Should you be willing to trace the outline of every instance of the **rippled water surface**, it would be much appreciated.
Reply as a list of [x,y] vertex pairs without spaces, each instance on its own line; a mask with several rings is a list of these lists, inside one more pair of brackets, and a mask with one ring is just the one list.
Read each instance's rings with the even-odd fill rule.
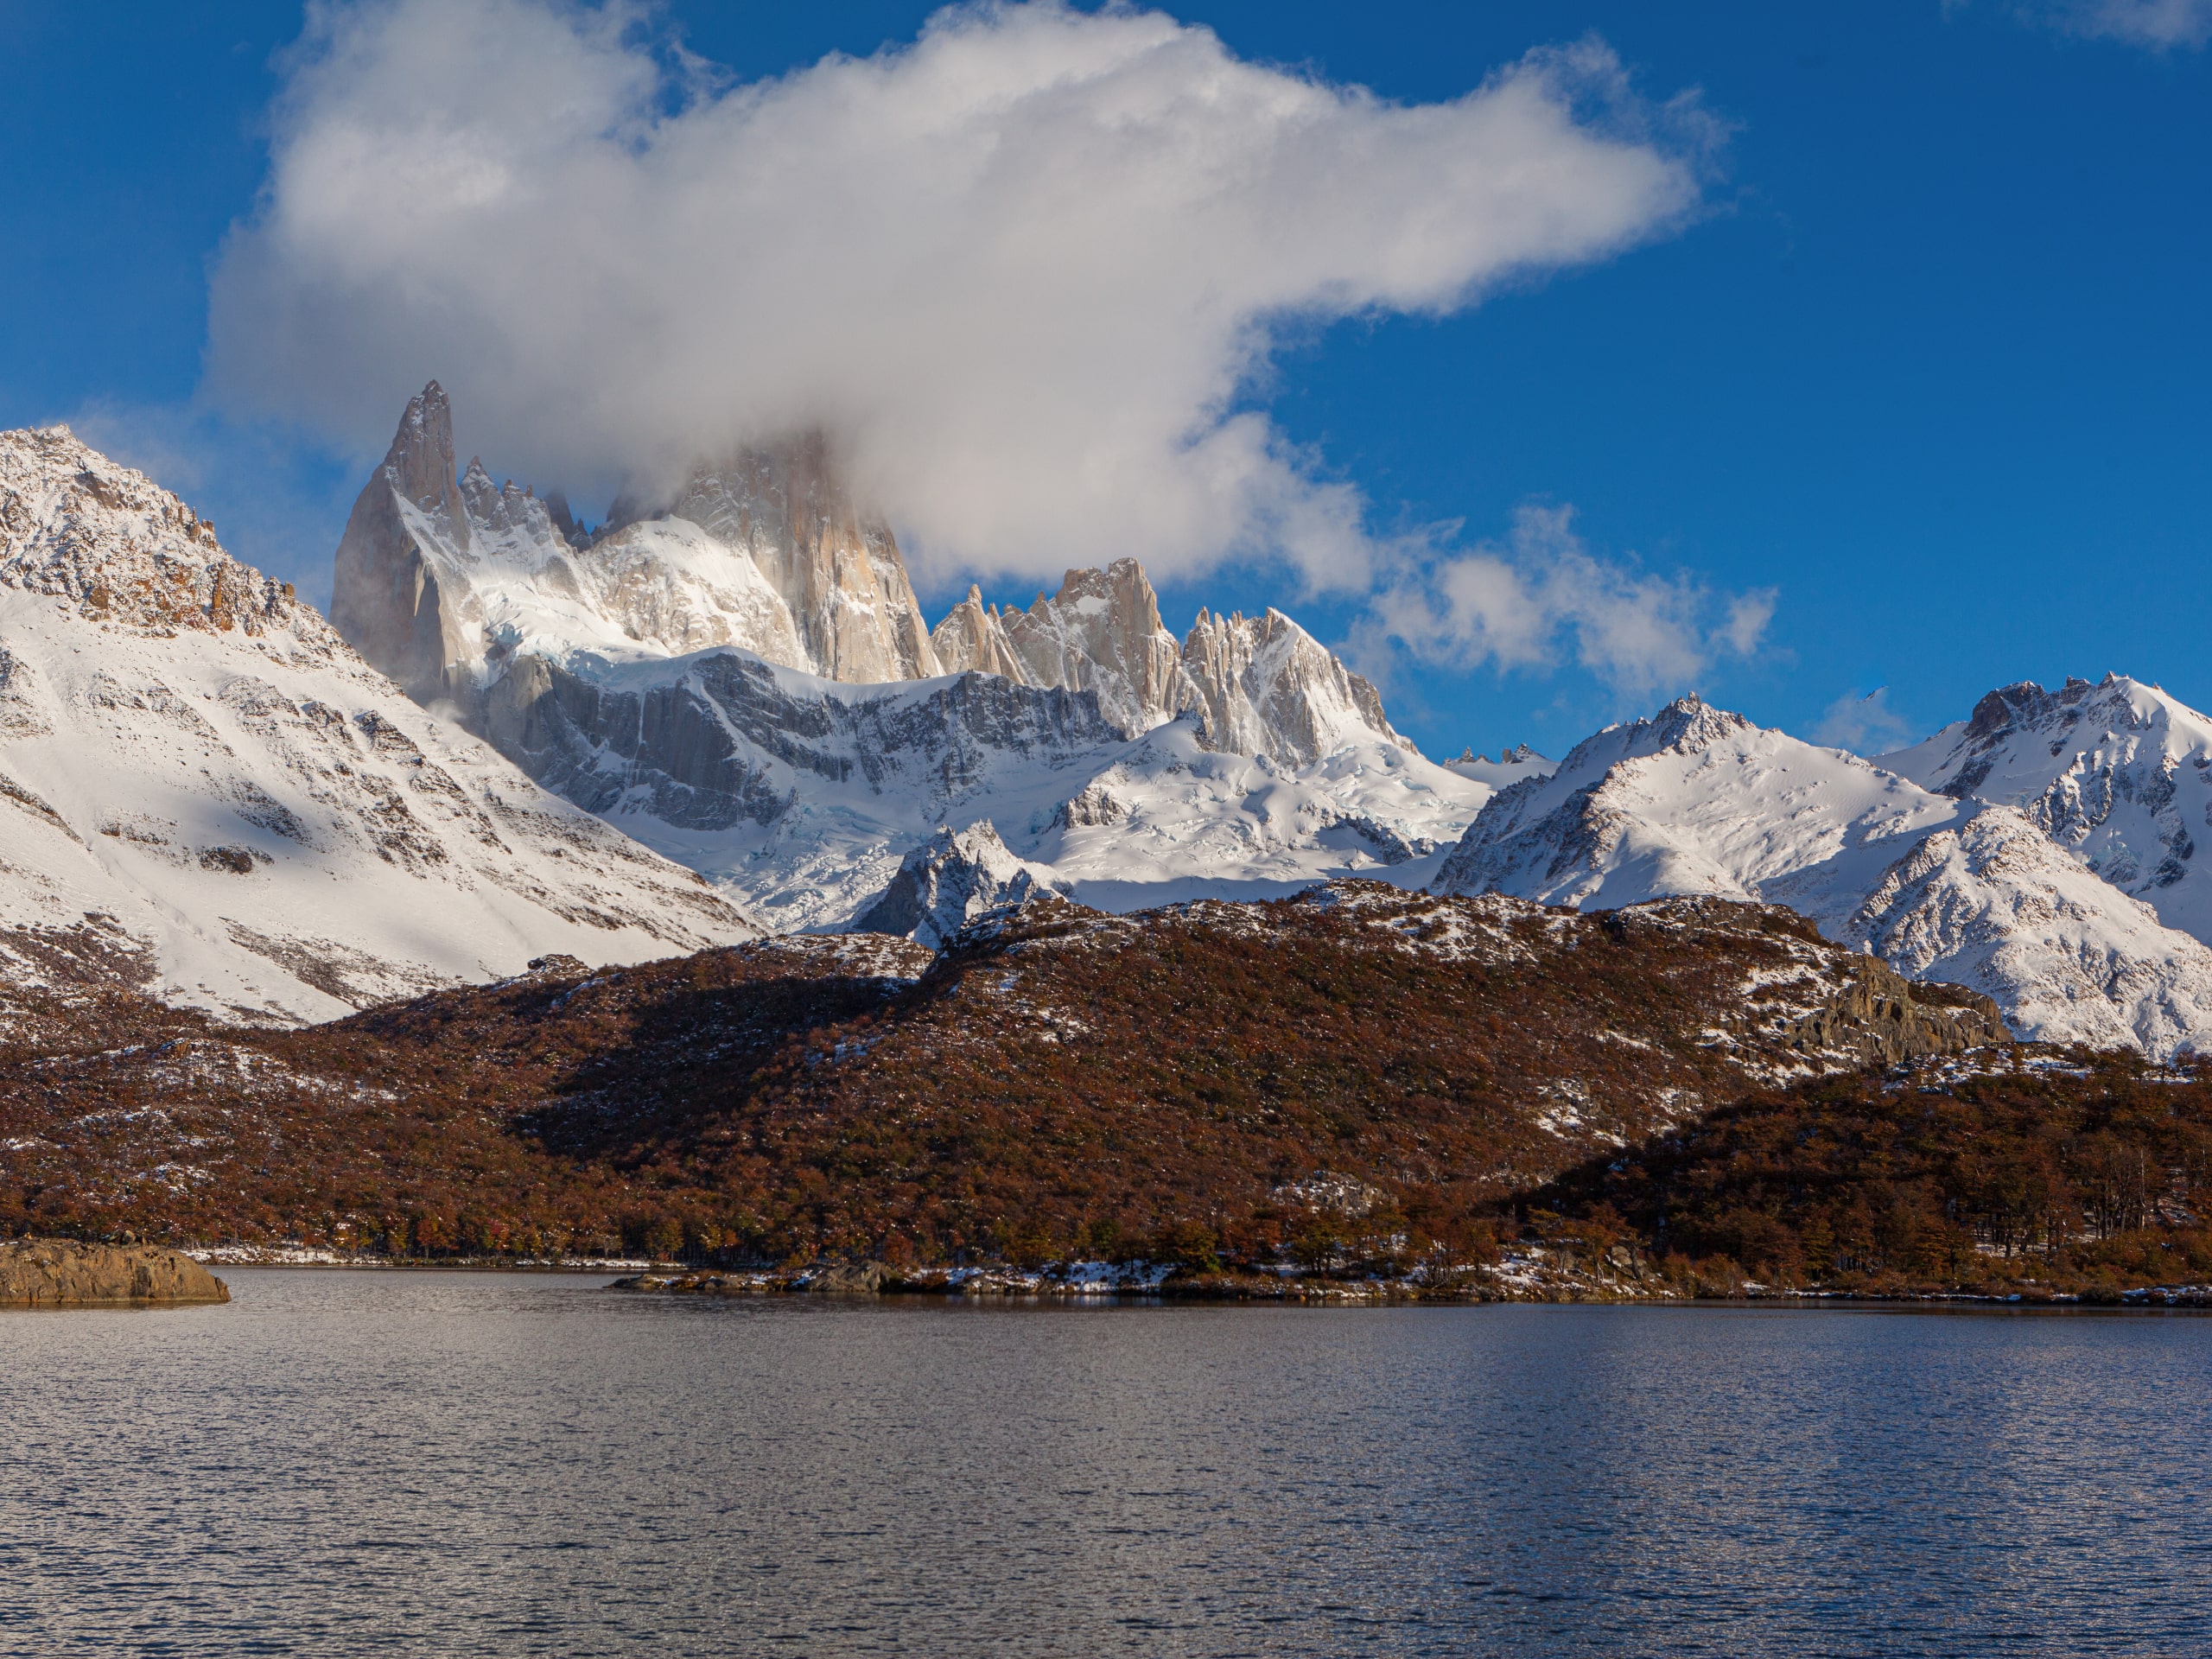
[[231,1270],[231,1306],[171,1312],[0,1314],[0,1652],[218,1654],[2155,1654],[2212,1650],[2212,1319],[2180,1316],[1514,1307],[1346,1311],[642,1300],[577,1277]]

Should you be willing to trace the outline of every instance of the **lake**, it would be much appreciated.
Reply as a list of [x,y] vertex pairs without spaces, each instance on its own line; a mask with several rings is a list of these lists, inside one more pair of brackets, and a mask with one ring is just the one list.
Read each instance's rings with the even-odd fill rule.
[[638,1299],[575,1275],[230,1269],[228,1307],[0,1315],[0,1652],[28,1654],[1797,1655],[2182,1653],[2212,1649],[2212,1319],[2190,1314],[1522,1306],[1349,1309]]

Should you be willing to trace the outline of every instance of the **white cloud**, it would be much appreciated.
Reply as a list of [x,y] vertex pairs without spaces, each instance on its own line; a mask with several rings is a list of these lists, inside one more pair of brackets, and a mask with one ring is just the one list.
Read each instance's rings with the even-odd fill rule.
[[1369,661],[1392,642],[1418,659],[1463,670],[1549,668],[1569,658],[1630,701],[1691,688],[1703,671],[1719,656],[1748,656],[1757,650],[1777,604],[1772,590],[1718,595],[1694,575],[1651,574],[1632,563],[1594,556],[1573,531],[1572,508],[1531,505],[1518,509],[1508,542],[1461,553],[1415,555],[1379,594],[1352,639]]
[[[262,206],[228,242],[213,283],[210,385],[237,404],[302,418],[365,452],[380,451],[406,396],[434,375],[453,393],[464,442],[501,470],[584,496],[632,470],[667,475],[704,450],[806,424],[832,429],[864,488],[894,513],[926,572],[1039,575],[1135,552],[1167,579],[1249,556],[1286,557],[1314,588],[1363,588],[1377,560],[1358,492],[1327,478],[1241,400],[1265,371],[1277,327],[1380,313],[1447,314],[1528,275],[1601,258],[1676,226],[1699,207],[1700,158],[1713,129],[1688,98],[1656,109],[1636,99],[1615,57],[1596,41],[1532,54],[1453,101],[1411,106],[1236,58],[1211,32],[1135,10],[983,3],[940,12],[912,46],[732,86],[654,38],[636,9],[537,0],[378,0],[313,6],[275,116],[272,166]],[[1642,598],[1619,611],[1632,635]]]
[[[2212,0],[2027,0],[2016,7],[2016,15],[2024,22],[2049,26],[2079,35],[2113,39],[2161,52],[2176,48],[2201,48],[2212,40]],[[1946,0],[1946,11],[1965,3],[1965,0]]]
[[1908,744],[1917,734],[1917,728],[1888,705],[1888,687],[1880,687],[1864,696],[1848,691],[1830,704],[1813,734],[1813,741],[1866,756],[1891,752]]

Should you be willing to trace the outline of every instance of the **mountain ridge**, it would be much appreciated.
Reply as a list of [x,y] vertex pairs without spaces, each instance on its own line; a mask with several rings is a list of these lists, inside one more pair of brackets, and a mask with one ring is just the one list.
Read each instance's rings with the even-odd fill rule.
[[491,976],[551,952],[601,962],[690,950],[758,931],[726,899],[600,821],[547,794],[480,741],[427,714],[363,661],[293,588],[229,557],[207,523],[151,480],[93,452],[61,428],[0,432],[0,967],[25,982],[107,976],[235,1020],[315,1020],[427,987]]

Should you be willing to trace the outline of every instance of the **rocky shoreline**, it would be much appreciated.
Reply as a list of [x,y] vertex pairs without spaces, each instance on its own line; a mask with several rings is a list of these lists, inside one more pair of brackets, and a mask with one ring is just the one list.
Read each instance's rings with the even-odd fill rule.
[[2069,1307],[2212,1309],[2212,1285],[2176,1283],[2086,1293],[2051,1289],[2007,1293],[1942,1290],[1911,1293],[1777,1287],[1743,1279],[1731,1283],[1666,1277],[1641,1262],[1581,1262],[1547,1259],[1549,1253],[1526,1249],[1506,1252],[1497,1262],[1387,1277],[1179,1269],[1167,1264],[1081,1262],[1029,1270],[1004,1262],[963,1268],[892,1268],[881,1262],[817,1262],[799,1268],[712,1268],[664,1265],[616,1280],[607,1288],[633,1294],[721,1298],[792,1295],[925,1296],[1063,1300],[1116,1299],[1354,1306],[1402,1304],[1530,1304],[1812,1306],[1853,1303],[2005,1308]]
[[231,1297],[225,1282],[180,1251],[154,1246],[94,1244],[64,1239],[28,1238],[0,1243],[0,1307],[53,1308],[113,1307],[227,1303]]

